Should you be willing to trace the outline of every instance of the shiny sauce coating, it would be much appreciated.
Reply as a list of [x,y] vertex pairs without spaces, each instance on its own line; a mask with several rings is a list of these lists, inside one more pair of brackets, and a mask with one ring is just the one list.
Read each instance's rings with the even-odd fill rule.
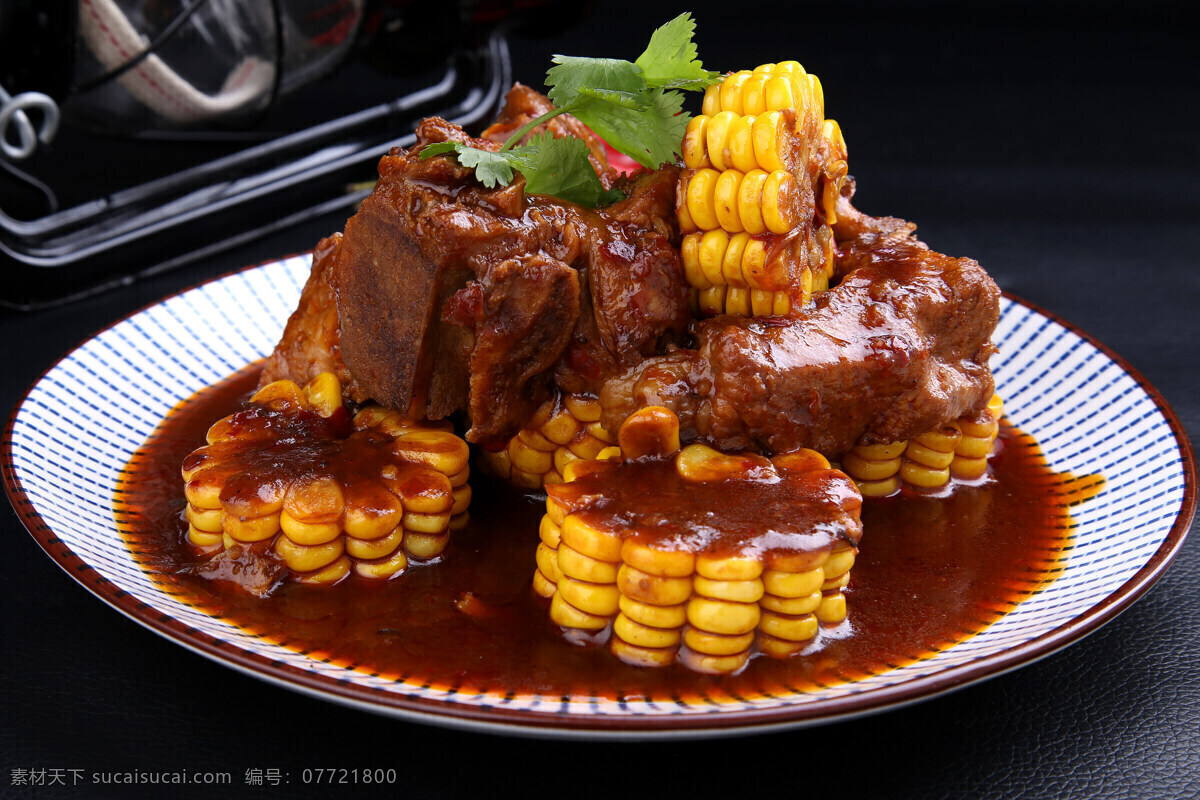
[[701,676],[680,666],[651,669],[626,666],[601,647],[581,647],[565,640],[530,587],[543,503],[475,473],[470,525],[454,534],[439,564],[413,565],[406,573],[386,583],[352,579],[332,587],[283,584],[268,598],[254,598],[228,581],[208,580],[192,573],[197,565],[186,544],[180,464],[187,454],[204,443],[205,430],[216,420],[237,410],[255,387],[259,368],[254,366],[201,393],[174,410],[128,464],[117,491],[118,522],[133,552],[167,590],[197,607],[264,638],[313,657],[382,676],[468,691],[532,693],[554,696],[581,693],[613,698],[715,696],[793,692],[853,680],[920,659],[977,633],[1055,577],[1071,530],[1069,506],[1097,493],[1103,480],[1052,473],[1030,437],[1002,427],[1001,450],[993,459],[994,480],[979,486],[961,485],[948,497],[905,495],[863,504],[864,534],[847,593],[848,621],[823,633],[802,655],[784,661],[758,656],[738,676]]
[[841,540],[857,545],[861,532],[857,513],[863,501],[850,478],[838,470],[818,467],[801,470],[776,469],[764,456],[743,455],[740,475],[719,480],[694,481],[682,478],[673,458],[598,462],[571,482],[548,487],[548,493],[569,513],[577,516],[593,528],[618,536],[632,538],[656,550],[689,552],[721,557],[738,556],[763,560],[770,569],[774,557],[813,559],[830,552]]

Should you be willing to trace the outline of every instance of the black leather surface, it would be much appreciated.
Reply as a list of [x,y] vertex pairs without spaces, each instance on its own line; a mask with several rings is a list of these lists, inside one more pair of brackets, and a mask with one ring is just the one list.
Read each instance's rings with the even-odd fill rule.
[[[1200,787],[1200,540],[1192,537],[1160,584],[1127,612],[1082,642],[1016,672],[910,707],[830,726],[740,739],[627,743],[526,740],[438,729],[372,716],[261,683],[172,645],[113,612],[60,571],[25,532],[11,510],[2,510],[0,554],[0,797],[132,797],[139,793],[113,786],[14,787],[14,769],[231,771],[233,790],[172,789],[174,797],[357,796],[299,784],[302,768],[394,767],[401,775],[392,797],[629,797],[633,796],[911,798],[1197,798]],[[1057,313],[1111,346],[1161,390],[1194,439],[1200,439],[1200,311],[1200,140],[1196,115],[1200,69],[1191,33],[1165,6],[1091,7],[1070,19],[1064,2],[1053,16],[1033,4],[1007,5],[984,19],[968,5],[924,6],[905,13],[859,5],[815,11],[817,22],[806,25],[807,9],[791,7],[792,24],[773,24],[757,5],[698,11],[701,51],[711,67],[730,68],[795,57],[823,78],[829,112],[845,130],[862,209],[914,219],[932,247],[978,258],[1005,288]],[[341,221],[327,220],[178,273],[68,309],[0,318],[1,407],[8,410],[51,362],[97,328],[175,289],[232,268],[308,248]],[[521,39],[516,49],[518,78],[537,84],[551,52],[636,56],[648,28],[679,10],[651,3],[600,3],[591,21],[545,39]],[[291,776],[286,788],[245,786],[246,769],[280,769]]]

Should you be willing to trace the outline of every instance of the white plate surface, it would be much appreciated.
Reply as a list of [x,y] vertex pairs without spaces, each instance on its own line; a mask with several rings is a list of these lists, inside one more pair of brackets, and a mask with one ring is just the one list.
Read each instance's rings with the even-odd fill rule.
[[299,256],[231,275],[162,301],[105,330],[70,353],[33,386],[11,420],[4,461],[9,492],[35,538],[70,574],[107,602],[169,638],[228,665],[308,693],[386,713],[443,724],[544,734],[587,730],[594,735],[696,735],[805,724],[867,713],[929,696],[1033,660],[1085,635],[1133,601],[1162,573],[1183,540],[1195,504],[1194,465],[1177,421],[1155,391],[1118,360],[1081,334],[1021,302],[1005,298],[995,339],[1002,352],[994,372],[1010,421],[1036,438],[1053,469],[1106,477],[1103,493],[1074,510],[1077,528],[1062,576],[978,635],[925,660],[854,682],[802,694],[689,705],[669,705],[581,697],[547,703],[545,698],[462,694],[391,681],[314,660],[247,634],[159,591],[127,551],[114,523],[112,498],[119,471],[174,405],[271,351],[307,277],[309,257]]

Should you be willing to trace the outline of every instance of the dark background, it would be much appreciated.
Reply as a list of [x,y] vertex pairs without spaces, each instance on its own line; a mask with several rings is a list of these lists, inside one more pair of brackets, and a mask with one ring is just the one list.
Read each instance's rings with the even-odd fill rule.
[[[1080,643],[1021,670],[918,705],[851,722],[767,736],[693,742],[537,741],[449,731],[376,717],[275,688],[200,658],[120,617],[59,571],[9,511],[1,514],[0,797],[109,796],[82,786],[72,792],[11,787],[14,768],[230,770],[238,796],[271,796],[272,789],[240,786],[246,768],[291,770],[293,796],[328,797],[329,790],[295,784],[304,767],[397,767],[402,777],[392,796],[623,796],[657,794],[716,796],[817,795],[857,798],[1039,797],[1196,798],[1200,792],[1200,541],[1190,540],[1160,584],[1121,617]],[[827,112],[844,130],[863,211],[911,218],[934,249],[977,258],[1006,289],[1065,317],[1118,352],[1160,389],[1195,441],[1200,433],[1200,383],[1194,346],[1200,334],[1200,133],[1197,128],[1200,70],[1192,29],[1169,3],[840,4],[838,5],[742,3],[692,7],[698,20],[700,52],[709,68],[736,69],[794,57],[824,81]],[[76,305],[29,315],[0,312],[4,378],[0,407],[8,410],[50,363],[97,329],[171,291],[231,269],[303,250],[344,223],[344,215],[271,237],[187,269]],[[551,53],[636,57],[652,28],[685,8],[652,2],[596,2],[557,30],[513,35],[516,78],[538,86]],[[340,96],[357,89],[330,79],[324,89]],[[62,151],[65,164],[88,154]]]

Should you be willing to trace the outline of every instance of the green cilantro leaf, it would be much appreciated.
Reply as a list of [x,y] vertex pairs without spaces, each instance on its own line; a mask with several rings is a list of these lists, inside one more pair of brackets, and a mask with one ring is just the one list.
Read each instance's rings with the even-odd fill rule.
[[583,205],[596,206],[622,198],[620,191],[605,191],[589,162],[587,143],[573,137],[555,138],[547,132],[521,145],[522,138],[560,113],[571,113],[617,150],[651,170],[678,157],[689,116],[682,112],[683,97],[678,90],[701,91],[720,79],[717,73],[704,70],[693,42],[695,23],[686,12],[654,31],[649,44],[636,63],[619,59],[555,56],[547,74],[548,96],[555,107],[518,128],[498,152],[479,150],[457,143],[440,143],[427,146],[422,152],[422,158],[451,153],[463,166],[475,169],[477,179],[489,188],[511,183],[515,169],[525,177],[527,192],[555,196]]
[[574,102],[583,88],[597,92],[608,92],[625,93],[635,96],[646,89],[646,85],[636,66],[628,61],[616,59],[579,57],[556,55],[552,60],[557,65],[547,72],[548,97],[558,107],[565,108]]
[[695,24],[689,13],[684,13],[654,31],[648,46],[635,63],[641,70],[646,86],[673,89],[702,90],[719,79],[718,73],[705,70],[698,58],[697,48],[693,41]]
[[513,179],[513,170],[507,154],[477,149],[458,142],[444,142],[429,144],[421,150],[421,158],[426,159],[437,155],[454,154],[462,166],[475,169],[476,178],[487,188],[493,188],[497,185],[508,185]]
[[584,95],[571,109],[571,113],[587,125],[613,147],[648,168],[655,169],[662,163],[674,161],[681,149],[682,141],[689,119],[688,115],[680,113],[683,96],[677,92],[665,92],[660,88],[647,93],[648,107],[641,112]]
[[583,206],[594,207],[611,203],[625,196],[618,190],[605,190],[588,159],[589,149],[584,141],[575,137],[556,138],[547,130],[524,144],[507,152],[514,167],[525,176],[527,193],[551,195]]

